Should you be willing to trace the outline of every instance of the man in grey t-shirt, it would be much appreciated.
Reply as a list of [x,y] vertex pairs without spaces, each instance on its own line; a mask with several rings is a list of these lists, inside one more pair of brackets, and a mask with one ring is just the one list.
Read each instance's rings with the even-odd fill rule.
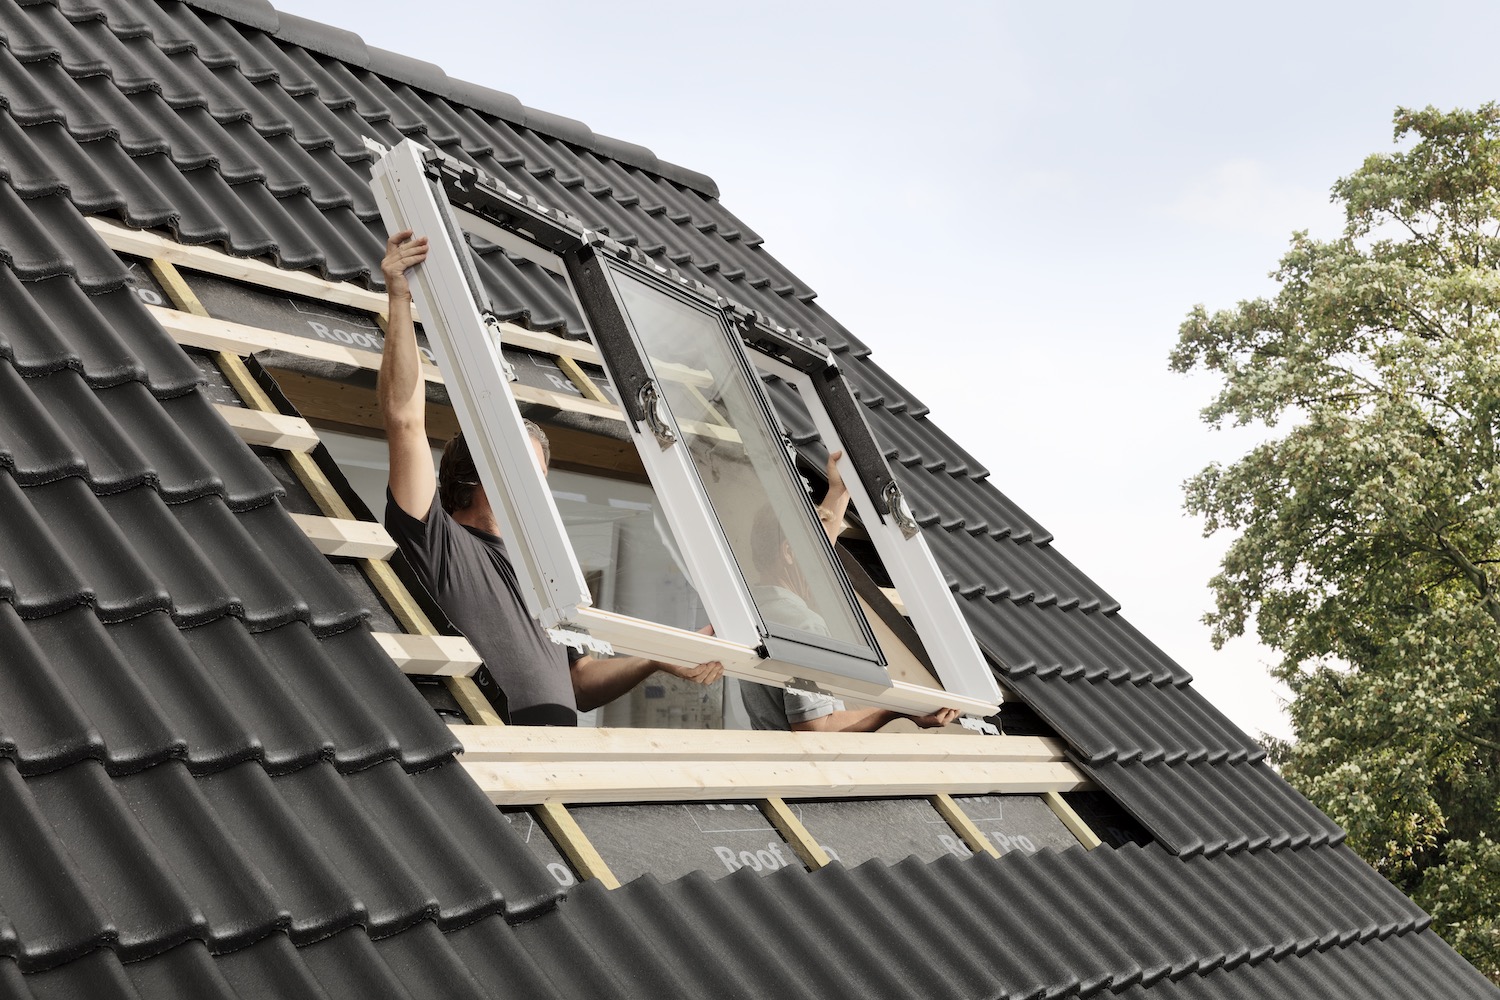
[[[706,685],[720,679],[722,667],[717,661],[683,668],[640,657],[603,658],[571,654],[549,640],[528,612],[496,518],[461,435],[450,441],[444,452],[440,477],[434,475],[425,424],[425,386],[418,355],[406,271],[426,259],[427,241],[407,231],[391,236],[381,265],[388,289],[388,326],[377,390],[386,431],[390,462],[387,527],[448,619],[469,638],[506,695],[511,723],[575,725],[577,709],[587,710],[612,701],[658,670]],[[550,447],[541,429],[528,421],[536,461],[544,475],[550,462]]]

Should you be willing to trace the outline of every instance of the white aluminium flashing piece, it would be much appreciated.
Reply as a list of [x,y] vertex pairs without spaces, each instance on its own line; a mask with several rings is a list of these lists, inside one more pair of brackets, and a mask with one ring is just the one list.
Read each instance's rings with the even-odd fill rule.
[[[388,232],[410,229],[429,238],[427,262],[411,271],[411,286],[429,343],[445,376],[445,383],[482,481],[521,571],[518,575],[529,612],[547,629],[576,618],[577,608],[589,605],[589,591],[535,457],[509,382],[498,336],[487,327],[459,262],[459,254],[469,252],[467,246],[454,246],[456,228],[445,199],[437,200],[423,164],[421,147],[406,139],[375,162],[371,181]],[[518,470],[534,470],[534,475],[518,474]]]

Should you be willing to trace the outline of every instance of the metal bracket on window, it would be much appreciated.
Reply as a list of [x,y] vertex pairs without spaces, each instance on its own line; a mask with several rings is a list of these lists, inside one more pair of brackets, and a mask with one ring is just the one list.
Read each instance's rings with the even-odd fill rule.
[[957,721],[961,726],[981,734],[996,736],[1000,735],[1000,729],[992,723],[968,716],[961,716]]
[[493,313],[486,311],[482,317],[485,328],[495,349],[496,356],[499,358],[502,369],[508,381],[513,382],[518,381],[518,376],[513,365],[504,355],[501,323]]
[[575,649],[582,653],[603,658],[613,657],[614,653],[613,647],[609,642],[596,638],[587,632],[575,629],[558,627],[546,629],[547,637],[555,643]]
[[665,407],[655,382],[648,380],[641,384],[638,393],[638,400],[644,417],[649,428],[657,440],[661,448],[665,450],[676,443],[678,439],[667,418]]
[[893,480],[884,487],[883,498],[890,515],[905,539],[911,539],[920,532],[920,527],[905,500],[899,484]]

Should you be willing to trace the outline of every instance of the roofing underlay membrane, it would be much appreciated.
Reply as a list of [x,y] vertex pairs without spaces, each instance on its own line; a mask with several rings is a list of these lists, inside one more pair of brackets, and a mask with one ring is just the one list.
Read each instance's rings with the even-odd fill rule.
[[[1056,551],[1049,533],[990,484],[988,472],[962,450],[721,204],[711,179],[405,57],[369,48],[354,34],[278,13],[259,0],[0,3],[0,695],[0,998],[225,998],[693,996],[1180,997],[1500,997],[1431,931],[1427,917],[1342,846],[1343,833],[1270,771],[1261,748],[1194,692],[1189,675],[1123,619],[1117,604]],[[383,233],[368,188],[368,137],[390,145],[410,135],[831,346],[853,383],[977,635],[1009,691],[1056,731],[1091,777],[1153,835],[1152,845],[777,872],[561,890],[457,765],[453,737],[375,645],[361,601],[286,515],[282,488],[207,404],[197,368],[125,287],[125,268],[82,218],[90,213],[227,252],[376,288]],[[490,293],[513,321],[577,338],[583,330],[567,296],[548,274],[479,245]]]

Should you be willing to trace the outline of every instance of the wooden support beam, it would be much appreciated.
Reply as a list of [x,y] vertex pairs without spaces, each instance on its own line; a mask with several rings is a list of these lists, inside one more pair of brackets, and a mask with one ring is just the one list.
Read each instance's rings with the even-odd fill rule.
[[386,559],[396,550],[396,544],[384,527],[378,523],[314,515],[291,513],[291,517],[323,555],[377,560]]
[[759,804],[763,813],[776,830],[780,833],[800,859],[812,870],[827,866],[832,861],[823,848],[781,798],[773,797],[764,800]]
[[398,633],[374,633],[376,640],[404,673],[419,675],[438,675],[471,676],[483,662],[467,639],[461,636],[417,635]]
[[1066,801],[1058,791],[1049,791],[1044,795],[1048,805],[1068,829],[1086,849],[1092,850],[1102,845],[1102,841]]
[[307,452],[317,446],[319,439],[312,427],[303,418],[273,412],[233,406],[216,405],[215,409],[246,444],[288,451]]
[[538,806],[536,814],[567,860],[581,877],[600,881],[608,889],[617,889],[621,885],[602,857],[564,806],[554,803],[545,803]]
[[999,857],[1000,853],[949,793],[940,793],[933,796],[931,800],[934,807],[955,832],[959,834],[971,851],[988,854],[993,857]]
[[620,761],[475,763],[465,760],[462,764],[493,803],[500,805],[531,805],[550,802],[565,803],[739,800],[769,798],[877,798],[937,794],[1041,793],[1085,787],[1086,779],[1069,763],[974,763],[826,761]]
[[588,398],[601,403],[605,403],[613,405],[611,400],[587,374],[582,368],[578,361],[571,357],[559,356],[557,359],[558,367],[580,391]]
[[688,740],[680,730],[610,728],[513,727],[497,730],[486,727],[452,726],[453,731],[464,745],[465,762],[577,762],[670,761],[723,762],[760,761],[929,762],[943,764],[1059,763],[1065,760],[1062,741],[1043,737],[916,733],[912,734],[788,732],[741,730],[698,730]]
[[215,275],[376,313],[385,307],[386,295],[348,283],[335,283],[306,272],[286,270],[263,261],[232,256],[201,246],[188,246],[156,233],[131,229],[114,222],[90,216],[87,221],[111,249],[128,255],[161,261]]
[[492,726],[499,727],[505,724],[471,676],[444,676],[442,680],[465,714],[469,718],[478,726]]

